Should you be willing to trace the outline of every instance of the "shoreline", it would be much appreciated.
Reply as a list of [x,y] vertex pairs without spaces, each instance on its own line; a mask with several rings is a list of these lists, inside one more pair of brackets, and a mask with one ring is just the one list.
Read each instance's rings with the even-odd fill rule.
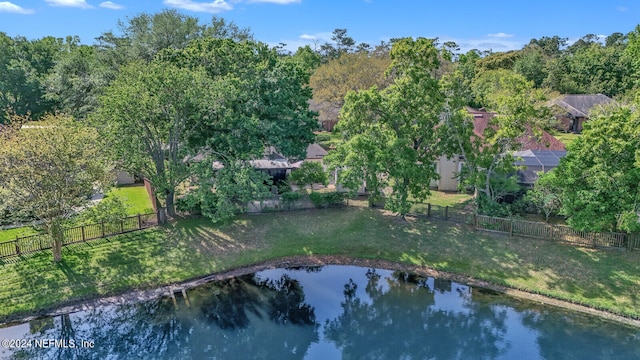
[[218,281],[270,269],[305,266],[346,265],[410,272],[418,275],[450,280],[474,287],[487,289],[520,299],[537,302],[543,305],[549,305],[605,319],[636,328],[640,328],[640,319],[631,318],[611,312],[568,301],[497,284],[463,275],[432,269],[426,267],[385,260],[360,258],[341,255],[313,255],[309,256],[292,256],[268,260],[250,265],[235,268],[180,282],[161,286],[147,290],[131,290],[117,295],[97,297],[76,300],[56,307],[41,310],[29,315],[7,316],[0,324],[0,329],[44,317],[57,316],[92,309],[96,307],[146,301],[166,296],[179,289],[187,290],[214,281]]

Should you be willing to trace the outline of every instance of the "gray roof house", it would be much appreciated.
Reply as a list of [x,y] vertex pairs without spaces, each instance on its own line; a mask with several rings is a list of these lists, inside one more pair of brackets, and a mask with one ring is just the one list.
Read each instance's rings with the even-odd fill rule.
[[589,94],[581,95],[573,94],[571,95],[562,95],[551,102],[552,106],[559,108],[556,117],[559,121],[559,126],[561,130],[569,132],[580,133],[583,127],[583,123],[587,121],[593,110],[597,108],[614,102],[615,101],[603,94]]

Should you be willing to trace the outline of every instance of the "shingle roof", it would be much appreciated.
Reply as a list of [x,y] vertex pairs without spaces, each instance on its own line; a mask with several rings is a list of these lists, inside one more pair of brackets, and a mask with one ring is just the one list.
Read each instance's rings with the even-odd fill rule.
[[590,113],[595,107],[605,105],[614,101],[605,95],[601,94],[588,94],[584,95],[574,94],[562,95],[552,103],[562,108],[572,115],[578,117],[588,117]]
[[306,159],[321,159],[329,153],[317,143],[313,143],[309,145],[308,146],[306,152]]

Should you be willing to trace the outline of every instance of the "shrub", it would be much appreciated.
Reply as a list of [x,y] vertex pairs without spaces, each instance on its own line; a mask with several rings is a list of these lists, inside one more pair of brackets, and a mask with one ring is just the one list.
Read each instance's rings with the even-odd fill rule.
[[201,198],[195,193],[187,193],[185,196],[181,197],[176,200],[176,210],[182,213],[186,213],[194,215],[201,214],[202,212],[202,207]]
[[312,192],[309,197],[314,206],[318,208],[327,207],[333,207],[340,206],[344,205],[344,202],[348,195],[347,193],[343,192],[334,192],[324,193]]
[[320,143],[321,142],[326,142],[331,140],[331,138],[329,134],[316,134],[316,142]]
[[290,192],[286,192],[281,195],[283,201],[286,202],[292,202],[296,201],[300,199],[300,195],[298,192],[288,191]]

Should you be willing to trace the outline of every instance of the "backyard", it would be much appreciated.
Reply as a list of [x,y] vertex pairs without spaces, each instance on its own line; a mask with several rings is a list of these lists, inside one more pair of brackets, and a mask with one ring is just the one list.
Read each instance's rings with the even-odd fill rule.
[[381,210],[362,207],[342,208],[240,216],[220,226],[201,218],[180,220],[167,226],[65,247],[61,264],[52,264],[50,252],[42,252],[22,257],[0,260],[0,287],[1,317],[30,313],[65,303],[138,289],[154,288],[232,269],[280,259],[284,265],[289,257],[344,256],[361,261],[385,261],[434,269],[586,305],[631,317],[640,318],[640,261],[638,252],[581,248],[539,240],[498,236],[472,231],[468,226],[448,222],[410,219],[406,222]]
[[[112,197],[111,196],[120,198],[126,206],[127,215],[131,215],[144,214],[153,212],[153,208],[149,198],[145,189],[143,186],[126,186],[122,187],[115,187],[110,190],[104,198]],[[24,226],[16,228],[0,230],[0,242],[14,240],[18,237],[23,237],[33,235],[42,231],[36,226]]]

